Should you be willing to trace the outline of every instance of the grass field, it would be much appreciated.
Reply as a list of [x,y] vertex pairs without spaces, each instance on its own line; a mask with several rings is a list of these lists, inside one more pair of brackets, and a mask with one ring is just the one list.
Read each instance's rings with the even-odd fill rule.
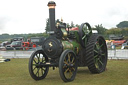
[[82,67],[78,68],[78,71],[76,77],[74,81],[68,83],[64,83],[61,79],[59,75],[59,73],[58,68],[54,70],[50,69],[48,74],[44,80],[36,81],[31,78],[28,71],[28,59],[11,59],[11,61],[10,62],[0,63],[0,85],[66,85],[64,84],[69,85],[128,85],[128,60],[108,60],[107,71],[104,72],[100,74],[91,74],[88,69],[87,67]]

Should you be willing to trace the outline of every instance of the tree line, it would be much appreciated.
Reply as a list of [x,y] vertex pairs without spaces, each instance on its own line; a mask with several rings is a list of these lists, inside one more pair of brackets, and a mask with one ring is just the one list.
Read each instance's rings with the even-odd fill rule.
[[101,25],[103,24],[99,25],[97,25],[96,24],[95,29],[97,29],[98,33],[103,35],[105,38],[106,39],[110,38],[109,37],[109,35],[114,35],[118,36],[123,35],[124,37],[124,39],[128,40],[128,21],[124,21],[120,22],[119,24],[117,24],[115,28],[106,29],[106,28]]
[[[102,24],[94,25],[96,26],[91,28],[94,30],[97,30],[99,34],[103,35],[105,38],[105,39],[109,39],[109,35],[122,35],[122,33],[127,41],[128,39],[128,21],[124,21],[120,22],[120,23],[116,25],[116,28],[106,29],[105,26],[104,28]],[[12,35],[5,33],[6,34],[1,34],[0,37],[0,42],[7,41],[8,41],[13,38],[16,37],[24,37],[26,39],[33,37],[42,37],[42,36],[46,37],[49,35],[46,34],[47,32],[50,28],[49,23],[49,19],[47,19],[46,22],[46,27],[45,28],[46,32],[42,33],[36,33],[22,34],[10,34]],[[76,24],[75,25],[72,21],[71,24],[68,24],[67,22],[67,27],[80,27],[80,25]],[[58,19],[57,18],[56,23],[60,23],[62,22]]]

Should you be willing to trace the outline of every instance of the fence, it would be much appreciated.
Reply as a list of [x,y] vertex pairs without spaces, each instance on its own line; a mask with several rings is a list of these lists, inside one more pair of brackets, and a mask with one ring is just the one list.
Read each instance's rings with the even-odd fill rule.
[[119,50],[116,49],[114,50],[108,50],[108,58],[111,59],[128,59],[128,50],[125,49],[121,50],[117,49]]
[[[18,50],[20,51],[15,50],[9,51],[0,51],[0,54],[5,58],[30,58],[31,54],[35,51],[33,50],[38,50],[36,49],[29,51],[22,51]],[[128,59],[128,50],[108,50],[108,59]]]

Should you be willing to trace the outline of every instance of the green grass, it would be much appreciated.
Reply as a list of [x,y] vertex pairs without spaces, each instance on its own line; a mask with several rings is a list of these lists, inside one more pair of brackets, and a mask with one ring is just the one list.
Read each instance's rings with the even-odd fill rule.
[[64,84],[69,85],[128,85],[128,60],[108,60],[107,71],[104,72],[100,74],[91,74],[88,69],[87,67],[82,67],[78,68],[78,71],[76,77],[74,81],[68,83],[64,83],[61,79],[59,75],[59,71],[58,68],[54,70],[53,71],[51,67],[48,74],[44,80],[36,81],[31,78],[28,71],[28,59],[11,59],[11,61],[10,62],[0,63],[0,85],[66,85]]

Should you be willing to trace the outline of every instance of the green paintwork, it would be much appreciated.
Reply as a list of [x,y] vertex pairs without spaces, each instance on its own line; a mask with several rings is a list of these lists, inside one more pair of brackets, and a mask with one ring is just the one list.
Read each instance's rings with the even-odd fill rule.
[[[73,50],[76,54],[78,54],[80,49],[79,38],[79,36],[78,31],[74,30],[76,31],[68,31],[71,33],[75,35],[75,39],[69,40],[62,40],[63,50],[69,49]],[[61,30],[63,34],[63,38],[65,38],[69,35],[66,34],[67,32],[65,28],[61,28]]]
[[81,46],[78,42],[74,41],[70,42],[73,44],[73,48],[74,52],[76,52],[78,54],[81,47],[79,46]]
[[78,31],[73,31],[74,35],[75,33],[76,41],[79,42],[79,36]]
[[73,50],[73,46],[70,42],[66,41],[62,41],[63,49],[64,50],[69,49]]
[[[83,41],[84,39],[85,45],[86,46],[89,36],[93,35],[92,34],[92,29],[91,29],[86,26],[85,27],[84,26],[82,30],[84,35],[82,38]],[[87,35],[88,35],[88,36],[87,37]]]
[[78,53],[80,48],[80,44],[75,41],[62,41],[63,49],[64,50],[69,49],[73,50],[77,55]]
[[67,37],[67,30],[66,32],[65,28],[61,28],[62,34],[63,32],[63,37]]

